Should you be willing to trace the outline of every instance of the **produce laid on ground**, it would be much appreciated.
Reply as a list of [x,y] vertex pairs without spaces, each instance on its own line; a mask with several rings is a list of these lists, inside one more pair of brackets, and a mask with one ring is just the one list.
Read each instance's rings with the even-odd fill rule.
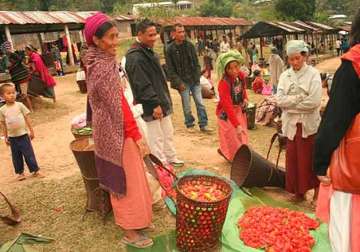
[[181,192],[187,197],[193,200],[203,202],[209,202],[218,201],[223,199],[226,197],[226,193],[219,189],[217,185],[213,183],[209,182],[206,182],[202,184],[198,183],[199,184],[188,183],[184,184],[180,189]]
[[319,222],[309,217],[304,212],[293,211],[286,208],[277,208],[264,206],[266,207],[256,207],[248,209],[245,213],[239,220],[238,225],[240,233],[240,238],[244,243],[247,246],[258,249],[263,249],[267,252],[310,252],[315,243],[314,238],[310,235],[310,230],[314,230],[319,227]]

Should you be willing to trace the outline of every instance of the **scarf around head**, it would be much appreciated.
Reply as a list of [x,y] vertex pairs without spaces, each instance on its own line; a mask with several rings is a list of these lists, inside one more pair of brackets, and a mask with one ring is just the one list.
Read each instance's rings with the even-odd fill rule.
[[219,55],[216,61],[216,71],[218,80],[222,79],[225,72],[226,66],[231,62],[236,61],[240,63],[238,64],[242,64],[244,61],[244,60],[243,56],[239,52],[235,50],[231,50],[231,51]]
[[110,19],[107,15],[106,15],[100,12],[97,13],[87,18],[85,22],[84,33],[86,41],[88,45],[92,45],[94,44],[93,37],[98,29],[105,23],[111,20]]
[[114,56],[95,46],[90,45],[84,57],[84,61],[86,70],[86,80],[89,100],[92,111],[92,117],[93,135],[95,146],[95,155],[96,167],[101,187],[106,190],[118,196],[124,195],[126,191],[126,186],[125,173],[122,167],[122,158],[124,142],[124,118],[122,108],[122,103],[123,95],[119,73],[119,67]]
[[290,55],[296,53],[309,52],[309,50],[307,44],[302,40],[292,40],[287,43],[286,48],[287,55]]

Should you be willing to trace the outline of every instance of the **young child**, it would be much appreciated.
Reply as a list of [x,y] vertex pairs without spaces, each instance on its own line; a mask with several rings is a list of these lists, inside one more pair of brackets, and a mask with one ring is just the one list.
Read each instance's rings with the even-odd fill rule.
[[218,88],[219,92],[219,101],[216,112],[218,119],[219,135],[220,147],[217,151],[229,161],[233,160],[234,156],[241,145],[248,144],[247,119],[245,110],[247,106],[248,100],[246,89],[245,74],[240,70],[241,64],[244,61],[242,55],[237,51],[230,51],[227,53],[222,54],[218,57],[216,65],[217,75],[220,79]]
[[[39,173],[39,169],[32,146],[31,141],[34,137],[34,133],[30,123],[28,115],[30,112],[22,103],[16,102],[16,97],[15,86],[10,83],[5,83],[0,86],[0,95],[5,101],[5,105],[0,108],[0,122],[4,131],[5,143],[11,147],[12,159],[16,174],[18,174],[18,180],[20,181],[25,179],[24,170],[24,164],[23,159],[24,159],[33,177],[44,177]],[[29,132],[28,134],[27,128]]]
[[253,82],[252,81],[252,85],[253,91],[257,94],[261,94],[264,86],[265,85],[265,81],[262,78],[260,70],[255,70],[254,72],[254,76],[255,78]]

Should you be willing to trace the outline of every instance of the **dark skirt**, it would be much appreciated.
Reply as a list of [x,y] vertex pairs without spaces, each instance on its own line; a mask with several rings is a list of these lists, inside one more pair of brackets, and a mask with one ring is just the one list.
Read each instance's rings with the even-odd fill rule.
[[291,193],[301,196],[305,194],[309,190],[315,188],[319,186],[319,181],[316,176],[313,170],[313,155],[315,134],[306,138],[302,138],[302,128],[301,124],[297,124],[297,131],[293,141],[287,139],[286,154],[286,190]]

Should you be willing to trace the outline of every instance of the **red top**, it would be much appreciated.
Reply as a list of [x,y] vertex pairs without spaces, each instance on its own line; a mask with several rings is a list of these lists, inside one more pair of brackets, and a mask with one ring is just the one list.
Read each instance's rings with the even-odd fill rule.
[[[230,85],[223,79],[219,81],[218,89],[220,100],[217,107],[216,111],[216,115],[219,116],[223,111],[227,114],[228,118],[233,125],[235,127],[236,127],[240,124],[237,118],[232,101]],[[248,100],[245,83],[245,73],[241,72],[240,72],[238,77],[242,80],[243,86],[243,98],[244,100]],[[233,78],[228,76],[228,78],[232,83],[236,80]]]
[[122,97],[122,108],[124,119],[124,123],[125,139],[128,138],[132,138],[135,142],[141,139],[142,137],[132,113],[127,101],[124,95]]
[[265,81],[260,77],[256,77],[252,84],[253,90],[256,93],[261,93],[265,84]]

